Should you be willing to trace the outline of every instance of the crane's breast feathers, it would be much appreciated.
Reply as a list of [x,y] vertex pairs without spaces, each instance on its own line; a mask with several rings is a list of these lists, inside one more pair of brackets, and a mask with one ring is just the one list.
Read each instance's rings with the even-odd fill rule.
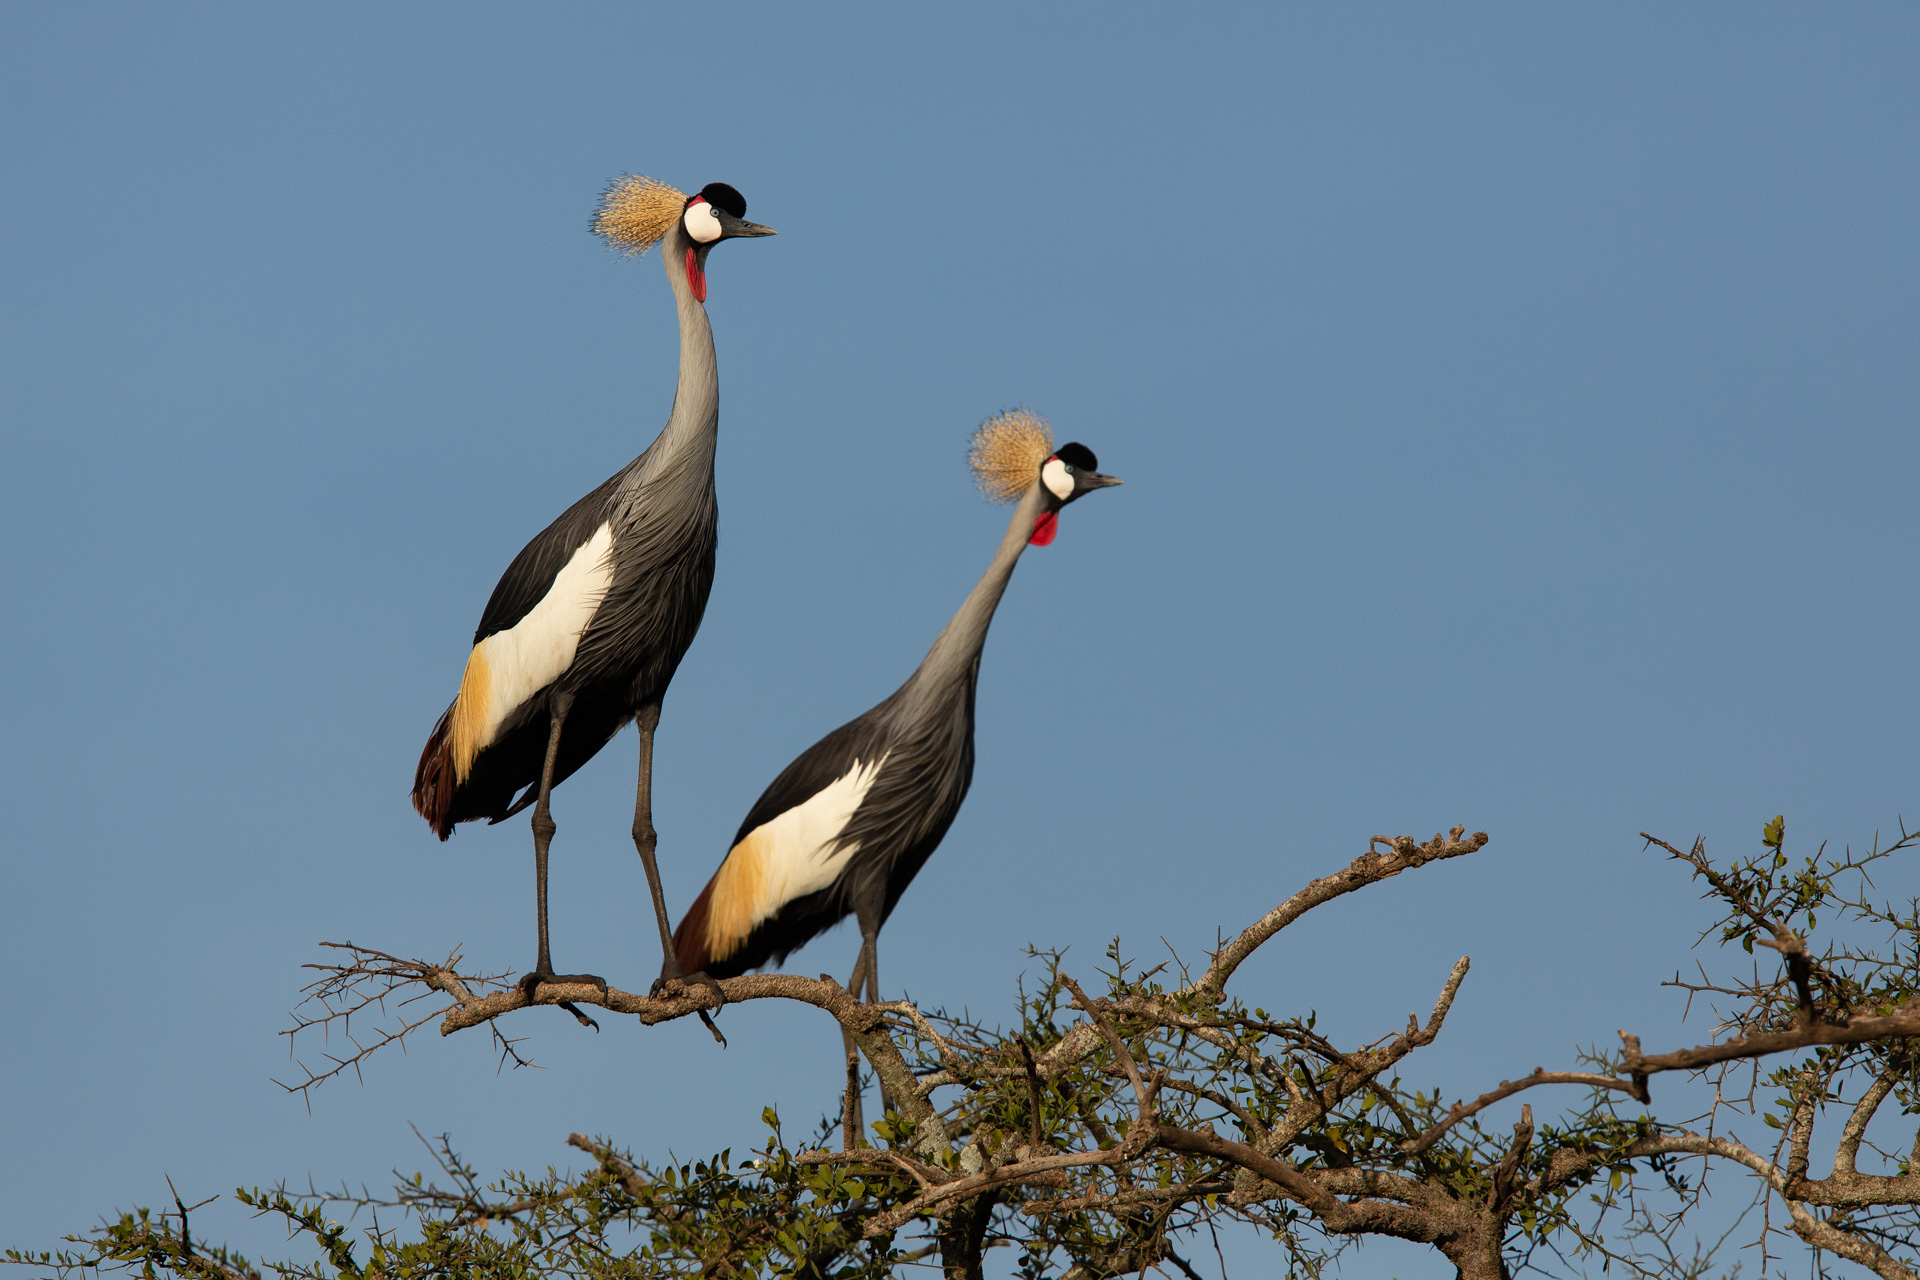
[[855,761],[851,769],[803,802],[788,809],[744,835],[729,852],[711,884],[705,939],[709,960],[720,961],[733,954],[759,925],[786,903],[830,886],[860,847],[839,839],[878,777],[887,755],[869,762]]
[[613,583],[612,525],[603,522],[571,555],[540,600],[515,625],[487,636],[472,649],[452,712],[450,729],[457,782],[465,781],[479,752],[492,743],[507,718],[521,705],[564,673],[572,664],[581,638]]

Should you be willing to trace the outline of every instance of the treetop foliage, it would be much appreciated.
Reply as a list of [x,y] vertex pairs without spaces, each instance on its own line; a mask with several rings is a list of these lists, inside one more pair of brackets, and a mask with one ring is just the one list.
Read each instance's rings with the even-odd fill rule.
[[[429,1144],[436,1167],[382,1193],[258,1187],[235,1193],[245,1207],[284,1221],[308,1257],[263,1266],[192,1238],[189,1205],[127,1213],[51,1253],[8,1252],[7,1260],[55,1274],[114,1269],[152,1277],[554,1277],[875,1280],[921,1266],[977,1278],[996,1249],[1023,1280],[1087,1280],[1150,1271],[1197,1280],[1224,1227],[1259,1230],[1293,1277],[1329,1276],[1353,1241],[1384,1235],[1432,1246],[1468,1280],[1595,1269],[1666,1278],[1728,1273],[1724,1251],[1755,1245],[1761,1275],[1789,1249],[1912,1280],[1920,1250],[1920,1063],[1920,903],[1881,897],[1872,875],[1920,843],[1913,833],[1863,852],[1788,854],[1784,818],[1774,818],[1755,855],[1716,866],[1704,849],[1645,839],[1702,884],[1709,917],[1699,936],[1726,975],[1673,980],[1715,1019],[1709,1043],[1651,1055],[1630,1032],[1564,1070],[1535,1069],[1465,1100],[1412,1080],[1412,1056],[1436,1041],[1471,966],[1464,957],[1436,981],[1432,1010],[1361,1044],[1340,1045],[1279,993],[1251,1002],[1229,987],[1241,963],[1304,914],[1391,877],[1479,851],[1485,834],[1378,838],[1347,866],[1312,882],[1225,943],[1197,973],[1173,961],[1142,969],[1115,944],[1091,973],[1074,974],[1060,954],[1041,951],[1008,1027],[899,1002],[865,1005],[831,980],[761,973],[723,982],[726,1000],[797,999],[832,1015],[857,1048],[837,1112],[796,1140],[769,1107],[764,1146],[746,1156],[653,1164],[600,1137],[572,1134],[585,1170],[482,1178],[443,1136]],[[714,1009],[711,990],[686,986],[655,997],[561,985],[524,989],[344,943],[346,961],[325,965],[295,1032],[330,1031],[394,1007],[394,1018],[291,1088],[305,1093],[437,1017],[445,1034],[487,1025],[510,1063],[522,1059],[497,1022],[531,1003],[595,1005],[651,1023]],[[1741,1233],[1682,1249],[1710,1179],[1749,1180],[1757,1195]],[[1655,1077],[1676,1071],[1714,1085],[1706,1112],[1677,1118],[1657,1113]],[[1488,1108],[1519,1093],[1559,1105],[1537,1122],[1531,1100],[1508,1126],[1488,1123]],[[884,1117],[867,1127],[859,1106],[870,1073],[881,1089]],[[1825,1177],[1812,1176],[1816,1129],[1836,1153]],[[452,999],[423,1018],[401,1009],[436,992]]]

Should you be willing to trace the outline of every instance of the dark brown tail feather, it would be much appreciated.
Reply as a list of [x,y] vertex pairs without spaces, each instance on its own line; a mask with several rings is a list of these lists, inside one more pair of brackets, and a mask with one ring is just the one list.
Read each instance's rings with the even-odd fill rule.
[[412,793],[412,803],[416,810],[431,826],[441,841],[447,841],[455,826],[448,818],[455,788],[455,775],[450,730],[451,705],[435,726],[421,754]]
[[675,932],[675,944],[676,954],[683,973],[689,975],[706,971],[710,961],[706,947],[706,934],[713,880],[710,880],[689,909]]

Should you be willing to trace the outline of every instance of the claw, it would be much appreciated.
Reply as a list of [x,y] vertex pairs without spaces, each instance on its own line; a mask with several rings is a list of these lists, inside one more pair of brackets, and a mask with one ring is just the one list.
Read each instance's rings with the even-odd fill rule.
[[[715,1013],[729,1002],[718,980],[703,971],[690,975],[662,975],[654,981],[649,992],[650,998],[663,999],[677,999],[686,994],[690,986],[699,986],[710,992],[715,1002]],[[723,1050],[727,1047],[728,1042],[706,1009],[695,1009],[696,1013]]]
[[600,1029],[597,1022],[572,1003],[567,1001],[559,1001],[557,1006],[570,1013],[584,1026],[591,1028],[597,1033]]
[[[529,1003],[535,1002],[538,987],[543,983],[562,984],[590,984],[597,988],[603,1001],[608,998],[608,987],[604,978],[591,974],[557,974],[537,969],[522,976],[516,985],[524,994]],[[570,1001],[555,1001],[557,1005],[571,1014],[584,1026],[589,1027],[598,1032],[600,1028],[597,1022]]]

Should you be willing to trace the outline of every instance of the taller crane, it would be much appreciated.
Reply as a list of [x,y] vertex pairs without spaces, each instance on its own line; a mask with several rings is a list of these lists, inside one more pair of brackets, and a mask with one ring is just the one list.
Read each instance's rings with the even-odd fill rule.
[[744,220],[746,201],[730,184],[712,182],[690,197],[662,182],[630,175],[609,185],[591,229],[631,257],[659,242],[680,325],[680,362],[674,402],[666,426],[642,454],[564,512],[520,551],[499,581],[481,617],[457,695],[436,724],[419,759],[412,804],[444,842],[458,823],[483,818],[496,824],[532,805],[538,925],[537,965],[520,980],[530,993],[541,981],[606,983],[595,974],[557,975],[552,968],[548,934],[547,883],[552,789],[587,762],[631,719],[640,731],[639,769],[632,835],[647,877],[664,953],[662,982],[681,978],[655,857],[657,837],[651,818],[651,759],[663,695],[700,625],[714,577],[717,517],[714,475],[719,393],[713,337],[706,309],[708,254],[722,240],[774,235],[773,229]]

